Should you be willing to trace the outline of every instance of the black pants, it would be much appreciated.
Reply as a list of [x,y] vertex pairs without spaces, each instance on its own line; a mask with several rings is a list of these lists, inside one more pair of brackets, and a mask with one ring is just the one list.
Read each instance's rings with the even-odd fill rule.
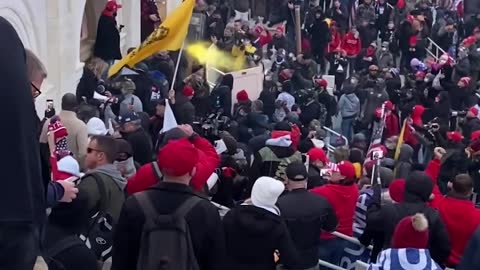
[[0,269],[17,270],[32,270],[34,266],[36,259],[39,254],[38,245],[38,235],[35,231],[34,226],[21,224],[0,224]]

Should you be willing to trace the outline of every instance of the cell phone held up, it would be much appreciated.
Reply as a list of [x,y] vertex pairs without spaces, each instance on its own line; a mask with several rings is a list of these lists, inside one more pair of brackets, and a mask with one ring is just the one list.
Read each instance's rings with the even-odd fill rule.
[[46,102],[46,110],[49,111],[50,111],[54,109],[54,103],[53,99],[47,99]]

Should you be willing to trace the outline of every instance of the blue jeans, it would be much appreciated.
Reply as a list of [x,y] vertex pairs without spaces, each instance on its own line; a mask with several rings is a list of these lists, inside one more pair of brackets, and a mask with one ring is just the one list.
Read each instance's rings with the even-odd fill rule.
[[[348,243],[344,240],[339,238],[333,238],[335,239],[321,240],[319,249],[318,254],[319,259],[330,263],[336,265],[340,265],[341,259],[344,254],[344,251]],[[320,266],[320,270],[328,270],[330,269]]]
[[345,118],[342,118],[341,125],[341,131],[342,135],[346,137],[349,143],[352,139],[353,133],[353,127],[355,120],[355,116],[351,117]]

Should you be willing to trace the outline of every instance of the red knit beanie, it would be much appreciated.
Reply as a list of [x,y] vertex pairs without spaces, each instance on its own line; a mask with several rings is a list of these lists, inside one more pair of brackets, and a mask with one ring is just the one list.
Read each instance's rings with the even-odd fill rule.
[[394,232],[392,240],[392,248],[407,248],[426,249],[428,245],[429,239],[428,221],[425,216],[425,215],[421,213],[417,213],[417,214],[403,218],[397,225]]
[[198,154],[197,150],[193,145],[186,137],[182,139],[176,140],[171,141],[160,150],[157,158],[159,167],[163,174],[175,177],[183,176],[191,172],[195,167],[198,161]]
[[183,92],[183,95],[187,97],[191,97],[194,96],[194,90],[191,86],[187,85],[183,88],[182,94]]
[[389,194],[393,201],[397,202],[398,203],[403,202],[404,198],[405,186],[405,180],[403,179],[396,179],[390,183],[389,188]]
[[248,94],[246,90],[241,90],[241,91],[237,93],[236,97],[238,102],[243,102],[249,100],[249,98]]

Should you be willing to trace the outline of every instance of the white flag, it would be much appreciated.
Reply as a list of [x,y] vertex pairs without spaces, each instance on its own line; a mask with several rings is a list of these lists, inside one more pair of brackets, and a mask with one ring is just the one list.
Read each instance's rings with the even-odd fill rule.
[[178,125],[173,112],[170,106],[169,101],[170,100],[166,99],[166,106],[164,114],[164,119],[163,128],[160,133],[164,133],[178,126]]

